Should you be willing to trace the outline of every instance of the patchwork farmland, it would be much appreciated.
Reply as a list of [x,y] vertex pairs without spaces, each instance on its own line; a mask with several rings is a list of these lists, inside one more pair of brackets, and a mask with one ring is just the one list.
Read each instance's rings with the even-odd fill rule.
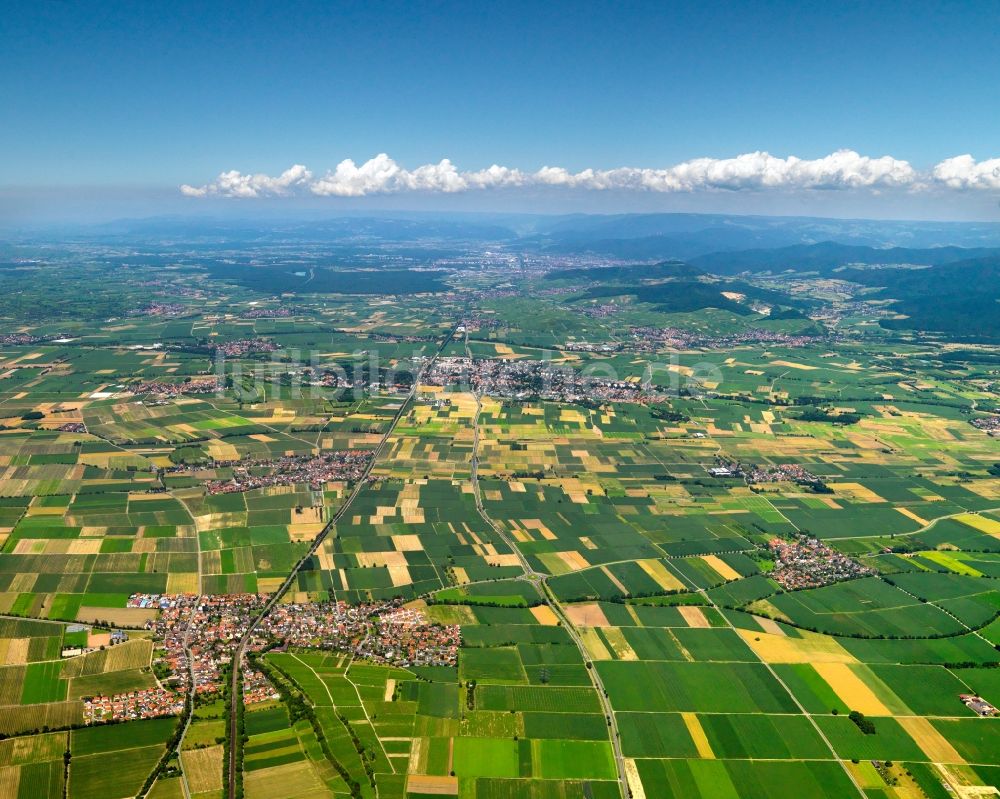
[[752,315],[711,308],[676,313],[640,300],[594,317],[594,299],[546,265],[512,295],[503,269],[443,270],[428,293],[365,296],[331,292],[283,294],[228,278],[177,251],[178,268],[66,266],[67,287],[114,279],[126,308],[99,314],[64,287],[59,323],[21,317],[9,298],[0,307],[11,333],[0,352],[0,796],[183,799],[428,799],[580,799],[863,796],[908,799],[985,796],[1000,785],[1000,448],[990,426],[998,407],[994,346],[967,348],[916,334],[889,341],[850,315],[836,331],[809,317]]

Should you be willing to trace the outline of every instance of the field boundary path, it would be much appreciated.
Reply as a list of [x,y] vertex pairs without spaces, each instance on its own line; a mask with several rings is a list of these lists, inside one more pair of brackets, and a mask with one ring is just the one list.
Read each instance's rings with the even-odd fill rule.
[[[585,664],[589,664],[587,671],[607,720],[618,780],[624,799],[631,797],[624,757],[621,749],[618,725],[606,691],[598,671],[594,667],[581,639],[556,598],[549,590],[546,581],[547,576],[534,570],[524,555],[501,527],[488,514],[483,506],[478,474],[480,426],[479,421],[482,405],[480,392],[474,391],[476,410],[473,422],[473,439],[470,476],[477,511],[483,520],[517,557],[526,579],[536,585],[545,604],[552,609],[580,652]],[[471,356],[466,335],[466,353]]]

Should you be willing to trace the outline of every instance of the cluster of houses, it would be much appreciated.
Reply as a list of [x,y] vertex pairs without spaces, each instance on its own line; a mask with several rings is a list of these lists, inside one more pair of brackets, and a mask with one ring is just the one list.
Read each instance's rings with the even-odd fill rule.
[[38,343],[43,340],[37,336],[25,333],[8,333],[0,335],[0,346],[22,346]]
[[280,695],[264,674],[250,665],[245,657],[241,669],[243,701],[246,705],[255,704],[279,699]]
[[970,694],[960,694],[959,699],[971,710],[981,717],[993,717],[1000,716],[1000,711],[994,706],[978,695]]
[[840,581],[871,575],[873,571],[847,556],[832,549],[817,539],[801,535],[792,540],[774,538],[769,541],[768,547],[775,559],[775,569],[768,575],[787,590],[793,590],[818,587]]
[[810,472],[799,464],[778,464],[774,465],[760,466],[754,465],[745,469],[744,475],[748,484],[782,482],[790,482],[802,485],[816,485],[822,482],[820,478]]
[[183,694],[158,686],[153,688],[138,690],[107,696],[87,697],[83,699],[84,709],[84,723],[88,724],[146,719],[179,714],[184,710],[185,699]]
[[129,384],[127,389],[130,393],[138,395],[140,394],[155,395],[162,397],[175,397],[187,394],[213,394],[222,390],[222,385],[217,378],[197,379],[181,382],[166,382],[158,381],[138,382]]
[[264,353],[274,352],[278,349],[278,345],[268,339],[258,338],[241,339],[215,344],[213,348],[216,354],[220,354],[229,357],[241,357]]
[[400,606],[398,601],[382,601],[352,606],[342,602],[278,604],[255,632],[262,640],[254,642],[262,647],[265,640],[280,640],[286,646],[325,648],[348,653],[376,663],[400,666],[425,665],[456,666],[461,637],[460,626],[432,624],[421,611]]
[[764,465],[748,464],[723,458],[718,456],[716,460],[717,465],[708,470],[713,477],[730,478],[743,478],[749,485],[765,483],[790,482],[802,485],[818,486],[822,484],[822,480],[799,464],[770,464]]
[[[265,602],[264,598],[252,594],[221,596],[134,594],[128,600],[127,607],[159,610],[157,617],[146,624],[161,645],[153,660],[159,671],[170,674],[154,688],[107,696],[90,697],[83,702],[85,723],[144,719],[177,714],[183,711],[186,697],[192,690],[195,695],[215,695],[222,688],[222,669],[231,662],[234,648]],[[248,677],[244,672],[245,703],[266,701],[274,697],[275,691],[262,674],[255,672]]]
[[270,308],[259,308],[255,307],[244,311],[239,314],[240,318],[245,319],[263,319],[284,318],[291,317],[293,313],[292,309],[284,307]]
[[601,342],[599,343],[591,342],[585,341],[572,341],[566,342],[559,348],[566,351],[575,352],[602,353],[605,354],[609,353],[620,352],[625,348],[623,342]]
[[576,311],[587,317],[599,319],[608,318],[617,314],[622,310],[622,306],[615,303],[600,303],[598,304],[570,306]]
[[428,624],[426,619],[420,611],[404,608],[399,608],[380,616],[372,635],[363,641],[356,649],[356,654],[365,659],[402,666],[456,666],[462,631],[458,625],[444,625]]
[[135,311],[133,315],[140,316],[163,317],[174,317],[182,315],[190,309],[186,306],[182,304],[154,301]]
[[182,674],[183,681],[187,679],[185,643],[190,654],[190,671],[195,694],[212,694],[221,690],[222,670],[231,663],[234,649],[264,605],[265,598],[255,594],[236,594],[232,595],[185,595],[171,598],[171,606],[161,612],[152,625],[155,632],[163,635],[169,664],[182,666],[181,672],[173,671],[173,675]]
[[985,417],[978,417],[971,420],[971,424],[978,429],[986,432],[992,436],[1000,436],[1000,416],[987,416]]
[[317,456],[283,456],[278,458],[262,460],[257,459],[220,463],[214,463],[215,467],[232,466],[232,476],[228,479],[210,481],[205,485],[209,494],[234,493],[272,486],[283,486],[307,483],[315,490],[321,490],[327,483],[338,481],[355,482],[363,477],[372,453],[364,450],[340,450],[331,452],[325,452]]
[[770,344],[783,347],[802,347],[814,342],[814,338],[764,329],[751,328],[734,333],[716,336],[674,327],[639,326],[630,328],[629,332],[635,349],[642,351],[654,351],[665,347],[677,349],[707,348],[711,349],[726,348],[756,344]]
[[423,380],[426,384],[440,386],[457,385],[492,397],[523,400],[537,398],[562,402],[594,401],[601,402],[642,402],[663,400],[665,396],[650,391],[636,379],[620,380],[598,374],[590,374],[541,360],[526,360],[476,359],[454,357],[437,359]]
[[[224,595],[182,595],[132,594],[126,606],[159,611],[146,625],[159,645],[153,660],[159,674],[167,675],[153,688],[108,696],[96,696],[85,699],[85,722],[90,723],[151,718],[182,712],[187,694],[210,697],[221,692],[225,668],[230,665],[237,645],[266,604],[266,597],[254,594]],[[398,599],[351,606],[343,602],[285,603],[277,605],[258,623],[248,641],[248,651],[261,651],[274,647],[314,647],[344,652],[376,663],[400,666],[425,665],[456,666],[461,639],[459,626],[431,624],[420,611],[403,607]],[[241,665],[244,703],[267,702],[278,695],[273,685],[244,659]]]
[[499,329],[502,325],[501,320],[494,315],[490,315],[479,313],[472,313],[463,319],[457,329],[457,333],[462,334],[469,330],[485,331]]

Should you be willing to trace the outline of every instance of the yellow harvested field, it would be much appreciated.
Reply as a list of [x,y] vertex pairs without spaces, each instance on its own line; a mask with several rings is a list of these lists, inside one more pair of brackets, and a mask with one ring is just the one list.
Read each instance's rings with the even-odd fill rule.
[[366,567],[386,566],[387,567],[407,565],[405,554],[400,551],[390,551],[388,552],[361,552],[354,554],[358,561],[359,566]]
[[989,499],[1000,499],[1000,477],[993,479],[981,479],[969,482],[967,489],[979,495]]
[[817,369],[818,367],[811,365],[803,364],[795,362],[783,360],[770,361],[771,365],[801,370],[809,371]]
[[782,636],[787,635],[781,626],[776,621],[770,618],[758,616],[753,616],[754,620],[758,623],[765,632],[775,635]]
[[150,666],[152,651],[152,642],[147,639],[135,639],[107,648],[103,671],[110,672],[143,668]]
[[401,552],[414,551],[422,551],[423,549],[419,536],[414,534],[407,534],[405,535],[393,535],[392,538],[393,545],[397,551]]
[[10,640],[4,655],[3,661],[5,665],[19,665],[28,663],[28,658],[30,642],[30,638],[17,638]]
[[213,459],[218,461],[239,460],[240,454],[238,449],[234,445],[220,441],[216,440],[207,443],[206,448],[209,454]]
[[709,622],[701,608],[694,606],[678,606],[677,610],[689,627],[694,628],[710,628]]
[[608,627],[603,629],[604,637],[612,648],[617,659],[628,661],[636,661],[640,659],[626,639],[621,629],[617,627]]
[[511,553],[509,554],[490,554],[483,556],[488,565],[495,567],[508,567],[512,566],[516,567],[520,564],[520,560],[516,554]]
[[721,576],[724,580],[732,580],[739,579],[742,575],[724,561],[718,555],[704,555],[699,558]]
[[899,723],[927,756],[929,760],[935,763],[954,764],[961,765],[967,763],[954,748],[926,718],[913,716],[896,717]]
[[217,791],[223,788],[222,777],[223,747],[221,744],[201,749],[184,750],[181,754],[182,765],[191,790],[195,794],[208,791]]
[[20,773],[20,766],[13,765],[0,767],[0,796],[7,797],[16,797],[19,795]]
[[277,796],[297,797],[302,796],[327,796],[325,788],[308,760],[292,763],[246,772],[244,778],[245,794],[248,799],[273,799]]
[[152,609],[132,608],[108,608],[81,606],[76,616],[76,621],[91,622],[103,621],[115,625],[135,627],[142,627],[148,621],[154,620],[158,612]]
[[894,509],[901,514],[923,526],[927,526],[930,522],[907,508],[898,506]]
[[406,789],[408,793],[432,795],[443,795],[458,796],[458,777],[421,775],[412,774],[407,776]]
[[34,516],[45,515],[58,516],[62,515],[67,511],[67,506],[63,505],[55,506],[39,506],[35,505],[33,500],[31,505],[27,508],[27,516]]
[[291,542],[313,541],[325,526],[323,522],[316,522],[314,523],[298,523],[286,525],[286,528]]
[[636,564],[664,590],[681,590],[685,588],[684,584],[666,566],[663,562],[655,559],[645,559],[641,560],[637,560]]
[[699,757],[706,759],[715,759],[715,754],[705,732],[696,714],[692,712],[684,712],[681,715],[687,729],[696,747]]
[[528,530],[536,530],[545,540],[555,540],[557,537],[547,526],[538,519],[522,519],[520,522],[522,527]]
[[565,607],[566,614],[572,624],[578,627],[608,627],[610,624],[604,613],[602,608],[596,603],[583,603],[569,605]]
[[317,555],[319,563],[321,569],[326,570],[332,570],[336,568],[333,559],[333,555],[328,545],[325,544],[317,550]]
[[16,542],[12,553],[18,555],[37,554],[42,554],[45,550],[45,544],[44,540],[32,539],[21,539]]
[[814,660],[812,662],[815,669],[842,701],[852,710],[856,710],[867,715],[878,716],[889,716],[893,714],[886,706],[850,667],[846,662],[825,662]]
[[190,593],[194,594],[199,592],[198,577],[197,573],[184,572],[179,573],[168,573],[167,582],[166,588],[168,594]]
[[957,516],[953,519],[993,537],[1000,538],[1000,522],[977,514],[968,513]]
[[412,579],[406,565],[393,565],[388,567],[389,576],[394,587],[412,584]]
[[531,613],[540,624],[546,626],[558,626],[559,620],[552,608],[547,605],[539,605],[531,608]]
[[323,506],[307,506],[292,514],[294,522],[291,526],[295,527],[306,524],[311,525],[318,524],[322,525],[324,523],[322,518]]
[[631,758],[625,758],[624,761],[626,781],[631,793],[633,799],[647,799],[639,774],[635,760]]
[[16,575],[8,589],[11,592],[15,592],[20,593],[25,592],[29,592],[38,576],[36,573],[23,572]]
[[233,527],[246,526],[247,520],[247,513],[243,511],[237,512],[214,513],[198,516],[195,518],[198,532]]
[[570,571],[576,571],[588,568],[590,565],[580,553],[575,551],[564,551],[555,553],[566,565]]
[[856,499],[863,502],[871,502],[876,503],[885,501],[884,499],[869,488],[858,483],[850,482],[831,482],[827,484],[836,494],[840,494],[852,499]]
[[810,633],[809,637],[795,638],[784,634],[762,633],[745,630],[737,630],[741,637],[762,660],[768,663],[802,664],[807,663],[833,663],[837,664],[856,663],[856,659],[835,640],[831,637]]
[[428,748],[424,745],[430,740],[420,737],[414,737],[411,742],[408,766],[408,774],[413,775],[420,774],[427,770]]
[[613,656],[604,644],[597,632],[596,628],[580,628],[580,637],[588,654],[592,660],[599,661],[612,660]]
[[279,577],[258,577],[258,592],[262,594],[267,594],[272,593],[278,589],[283,582],[283,578]]

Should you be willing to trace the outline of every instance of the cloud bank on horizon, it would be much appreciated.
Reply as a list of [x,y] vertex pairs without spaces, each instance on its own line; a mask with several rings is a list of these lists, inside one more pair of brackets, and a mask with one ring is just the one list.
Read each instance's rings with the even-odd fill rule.
[[276,176],[227,171],[203,186],[182,185],[179,190],[188,197],[256,198],[293,196],[297,194],[351,198],[408,192],[453,193],[500,188],[557,187],[587,190],[674,193],[704,191],[899,189],[1000,190],[1000,157],[977,162],[970,154],[945,159],[926,171],[917,170],[908,161],[886,156],[874,158],[849,150],[841,150],[819,159],[782,158],[760,151],[724,159],[698,158],[665,168],[624,167],[605,170],[587,169],[574,173],[560,167],[545,166],[533,173],[498,165],[475,171],[461,171],[448,159],[406,170],[384,152],[359,165],[347,158],[320,177],[298,163]]

